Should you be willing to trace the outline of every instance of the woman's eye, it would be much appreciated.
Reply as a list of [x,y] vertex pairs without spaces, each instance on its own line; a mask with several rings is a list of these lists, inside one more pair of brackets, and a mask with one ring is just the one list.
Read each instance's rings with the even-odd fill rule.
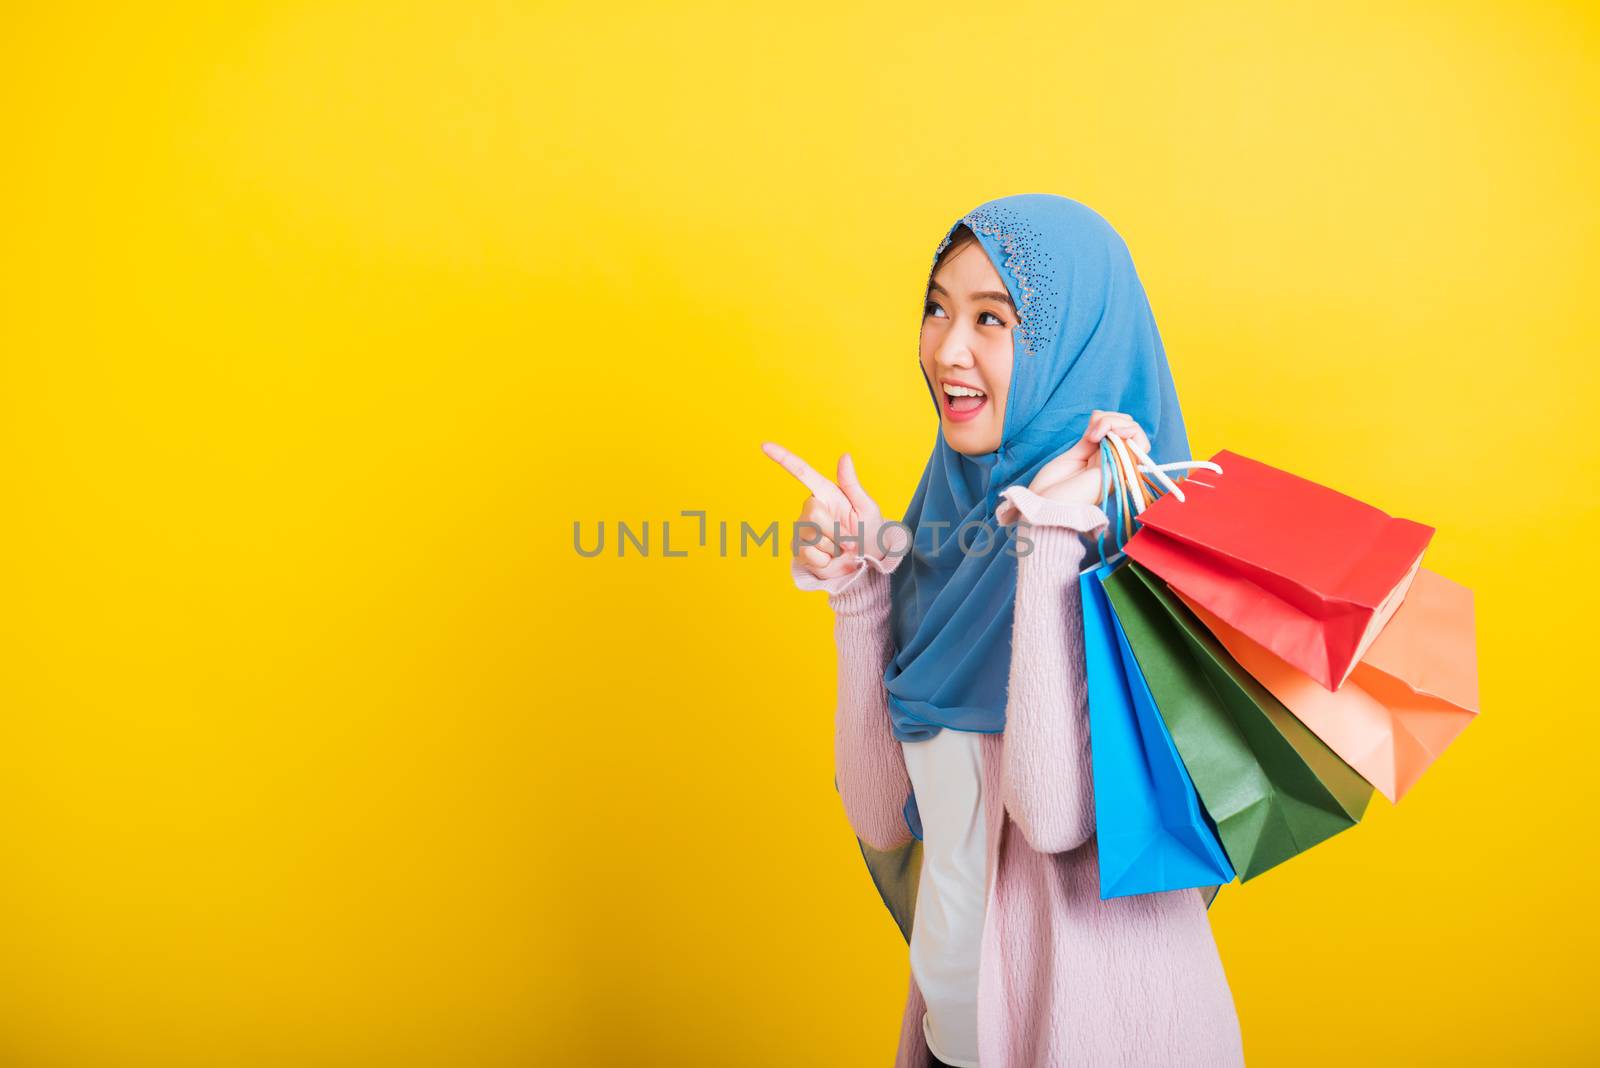
[[[987,311],[979,312],[979,325],[991,325],[1006,326],[1005,321],[995,313]],[[924,312],[925,316],[947,317],[943,309],[937,302],[930,300],[925,303]],[[991,324],[983,321],[984,315],[995,321]]]

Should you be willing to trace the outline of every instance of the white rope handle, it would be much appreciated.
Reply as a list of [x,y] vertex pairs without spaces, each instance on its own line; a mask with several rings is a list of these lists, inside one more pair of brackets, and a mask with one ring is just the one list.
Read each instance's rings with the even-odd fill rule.
[[1152,472],[1191,468],[1203,468],[1219,474],[1223,472],[1222,468],[1214,462],[1194,459],[1171,462],[1159,465],[1155,464],[1150,456],[1140,450],[1129,441],[1127,446],[1141,462],[1140,469],[1148,472]]
[[1156,465],[1151,458],[1130,441],[1124,441],[1126,448],[1142,461],[1138,466],[1138,470],[1153,474],[1160,484],[1181,502],[1185,500],[1184,494],[1180,487],[1165,474],[1165,468],[1172,465]]
[[1185,497],[1180,487],[1164,474],[1167,470],[1203,468],[1218,474],[1222,473],[1222,468],[1213,462],[1193,459],[1156,465],[1149,455],[1140,450],[1131,442],[1125,442],[1128,449],[1143,462],[1139,464],[1138,469],[1152,474],[1181,502],[1185,501]]
[[1159,465],[1154,463],[1151,457],[1129,441],[1129,448],[1141,462],[1138,469],[1154,475],[1161,484],[1181,501],[1185,499],[1182,489],[1165,474],[1166,470],[1189,467],[1191,462],[1183,461],[1171,464]]

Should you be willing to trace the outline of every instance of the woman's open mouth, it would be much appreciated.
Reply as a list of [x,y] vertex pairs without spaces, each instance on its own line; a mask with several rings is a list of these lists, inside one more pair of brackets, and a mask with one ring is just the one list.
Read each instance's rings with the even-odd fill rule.
[[955,422],[967,421],[975,417],[986,405],[988,401],[987,395],[976,388],[946,381],[941,383],[943,402],[942,407],[947,418]]

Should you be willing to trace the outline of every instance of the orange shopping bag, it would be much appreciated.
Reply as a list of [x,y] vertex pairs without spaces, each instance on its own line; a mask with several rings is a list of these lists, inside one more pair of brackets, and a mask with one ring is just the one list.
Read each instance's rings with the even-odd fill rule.
[[1174,591],[1217,638],[1227,651],[1342,759],[1391,801],[1396,803],[1479,712],[1472,590],[1420,566],[1403,600],[1341,686],[1334,692],[1225,622],[1174,587]]

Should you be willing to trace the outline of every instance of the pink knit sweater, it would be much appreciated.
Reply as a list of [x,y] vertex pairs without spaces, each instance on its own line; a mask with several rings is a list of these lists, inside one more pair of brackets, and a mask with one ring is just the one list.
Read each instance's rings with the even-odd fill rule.
[[[1054,502],[1017,486],[1002,494],[1014,502],[1034,551],[1020,555],[1005,731],[982,736],[983,789],[987,815],[986,907],[978,982],[978,1051],[983,1068],[1064,1068],[1068,1066],[1219,1066],[1244,1064],[1237,1016],[1199,890],[1191,890],[1100,900],[1078,574],[1085,547],[1076,532],[1093,533],[1108,520],[1097,506]],[[827,590],[835,616],[838,668],[835,755],[838,787],[850,826],[869,847],[892,850],[911,839],[901,808],[911,788],[900,744],[893,736],[882,676],[892,651],[889,574],[903,557],[893,557],[824,583],[792,564],[797,586]],[[900,1031],[894,1068],[927,1068],[932,1062],[921,1024],[925,1005],[912,977]]]

